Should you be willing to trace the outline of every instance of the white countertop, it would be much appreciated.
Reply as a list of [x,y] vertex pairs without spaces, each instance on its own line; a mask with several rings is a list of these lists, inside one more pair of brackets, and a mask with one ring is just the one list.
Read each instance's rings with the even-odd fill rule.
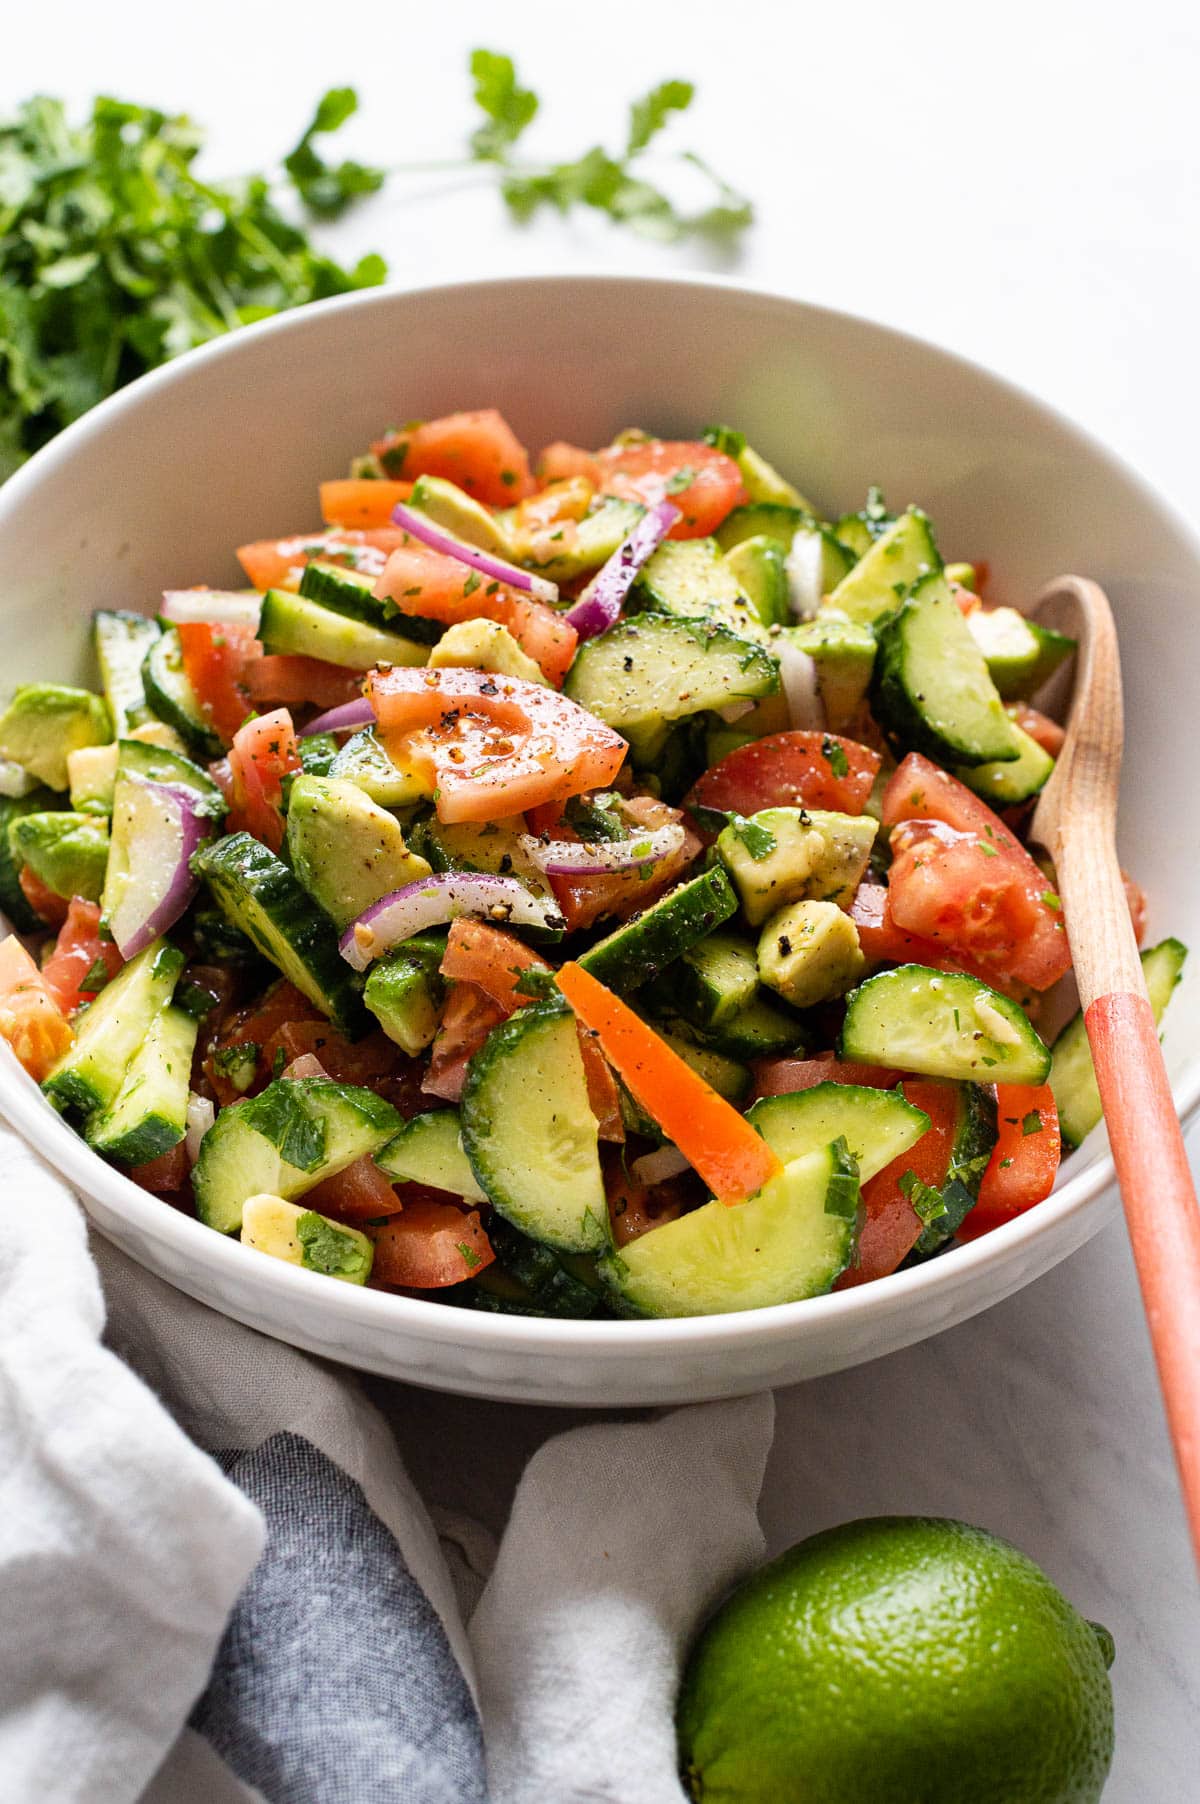
[[[1179,0],[1146,0],[1134,10],[1105,0],[1015,0],[989,12],[940,0],[798,9],[763,0],[665,7],[614,0],[590,14],[537,0],[501,10],[477,0],[431,9],[361,0],[343,22],[301,0],[285,12],[216,0],[182,20],[145,0],[96,7],[69,0],[55,12],[52,57],[36,10],[8,21],[0,103],[45,88],[81,102],[97,89],[190,112],[212,126],[212,169],[246,169],[287,149],[324,86],[356,82],[364,110],[345,134],[346,152],[387,163],[453,155],[471,121],[464,61],[474,43],[510,51],[546,103],[533,148],[568,157],[623,128],[625,101],[668,74],[695,78],[700,99],[675,133],[754,197],[760,216],[731,275],[881,318],[974,356],[1053,401],[1104,438],[1188,511],[1200,472],[1195,431],[1195,305],[1200,286],[1200,164],[1195,125],[1200,26]],[[1119,1747],[1105,1804],[1173,1804],[1197,1796],[1200,1607],[1132,1269],[1118,1224],[1063,1266],[978,1320],[885,1361],[784,1392],[762,1510],[773,1551],[827,1524],[861,1514],[917,1511],[961,1516],[1009,1536],[1045,1566],[1081,1609],[1115,1632]],[[475,176],[407,178],[335,232],[340,252],[382,248],[398,281],[581,267],[655,271],[707,266],[704,252],[648,246],[599,222],[547,221],[512,229],[497,198]],[[433,1498],[501,1521],[524,1455],[566,1416],[392,1389],[413,1475]]]

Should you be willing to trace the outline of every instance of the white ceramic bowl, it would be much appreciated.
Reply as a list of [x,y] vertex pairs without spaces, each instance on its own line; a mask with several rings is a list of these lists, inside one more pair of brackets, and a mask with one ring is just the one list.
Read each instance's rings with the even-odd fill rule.
[[[315,487],[390,422],[496,404],[532,447],[559,436],[594,445],[630,423],[685,437],[716,419],[738,426],[832,515],[859,504],[869,482],[879,481],[894,504],[918,499],[930,512],[948,557],[987,557],[997,592],[1019,603],[1063,570],[1091,574],[1109,590],[1121,629],[1129,726],[1121,851],[1151,895],[1152,933],[1200,940],[1200,887],[1195,883],[1195,724],[1200,715],[1200,661],[1193,656],[1200,544],[1133,473],[1048,408],[966,361],[866,321],[713,282],[561,277],[370,293],[321,305],[239,333],[135,384],[65,433],[0,490],[0,665],[5,686],[35,677],[90,681],[87,622],[94,607],[152,608],[162,588],[237,580],[232,547],[249,539],[307,529],[316,520]],[[570,1322],[494,1317],[345,1286],[252,1253],[171,1209],[103,1164],[52,1112],[3,1047],[0,1109],[74,1185],[103,1234],[180,1289],[270,1334],[355,1366],[443,1389],[538,1403],[610,1406],[715,1398],[831,1371],[893,1351],[967,1318],[1030,1282],[1091,1236],[1116,1206],[1102,1134],[1069,1160],[1054,1196],[1025,1218],[920,1268],[835,1296],[741,1315],[662,1322]],[[1166,1048],[1178,1102],[1186,1118],[1200,1096],[1200,984],[1194,970],[1172,1002]]]

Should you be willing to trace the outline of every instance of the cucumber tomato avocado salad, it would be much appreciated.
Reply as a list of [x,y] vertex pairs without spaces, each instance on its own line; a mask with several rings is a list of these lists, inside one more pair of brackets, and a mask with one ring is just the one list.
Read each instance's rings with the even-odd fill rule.
[[[1063,735],[1030,701],[1072,642],[982,598],[983,568],[945,564],[923,511],[889,512],[880,494],[832,523],[729,428],[679,443],[628,430],[596,453],[555,442],[536,463],[494,410],[392,429],[321,495],[324,528],[239,549],[250,589],[169,591],[152,614],[103,610],[93,620],[99,691],[46,682],[21,686],[0,720],[0,903],[21,937],[0,943],[0,1033],[96,1152],[216,1231],[313,1272],[498,1313],[672,1316],[759,1308],[870,1281],[1007,1221],[1048,1195],[1061,1157],[1099,1121],[1100,1105],[1079,1017],[1048,1047],[1039,1028],[1071,957],[1053,874],[1021,841]],[[1171,939],[1142,954],[1160,1013],[1179,975],[1185,949]]]

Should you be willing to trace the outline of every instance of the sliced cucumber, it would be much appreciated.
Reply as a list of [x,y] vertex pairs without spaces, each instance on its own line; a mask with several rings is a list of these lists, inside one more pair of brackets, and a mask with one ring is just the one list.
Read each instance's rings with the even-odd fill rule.
[[[537,556],[527,545],[515,545],[506,555],[555,582],[565,582],[601,566],[617,551],[646,510],[636,502],[604,496],[592,511],[571,528],[564,528],[560,537],[552,536],[536,545]],[[508,532],[512,530],[513,514],[503,513],[496,517]]]
[[[828,595],[827,605],[860,623],[871,624],[895,609],[913,585],[929,573],[940,573],[942,566],[927,516],[916,508],[906,511],[866,548],[856,564]],[[842,523],[838,523],[837,536],[842,539]]]
[[878,651],[870,688],[872,711],[898,753],[917,750],[944,764],[973,766],[1016,761],[1022,753],[1015,726],[1008,716],[977,645],[941,574],[920,580],[898,611],[877,626]]
[[1016,609],[1001,607],[993,609],[979,608],[966,617],[968,628],[986,661],[989,672],[1003,700],[1027,699],[1044,683],[1075,649],[1075,640],[1023,617]]
[[841,1056],[852,1062],[882,1065],[917,1074],[976,1082],[1036,1085],[1047,1080],[1052,1055],[1017,1004],[976,979],[958,973],[943,973],[918,965],[905,965],[870,978],[848,996],[841,1041]]
[[255,1250],[344,1282],[364,1284],[372,1268],[374,1243],[360,1231],[274,1195],[262,1194],[247,1198],[242,1211],[241,1242]]
[[647,982],[736,912],[737,896],[722,866],[714,866],[670,891],[580,955],[580,964],[602,983],[624,994]]
[[438,969],[446,947],[446,934],[413,935],[393,952],[374,962],[367,977],[362,998],[388,1037],[412,1058],[420,1054],[433,1040],[440,1022],[447,987]]
[[478,1202],[489,1200],[478,1184],[464,1149],[459,1112],[452,1108],[414,1116],[376,1156],[376,1162],[386,1175],[398,1181],[419,1183]]
[[927,1257],[953,1238],[978,1199],[981,1184],[997,1139],[997,1107],[992,1091],[975,1083],[961,1083],[955,1086],[956,1125],[946,1177],[938,1189],[941,1213],[921,1211],[925,1224],[912,1252],[919,1258]]
[[[1103,1113],[1083,1017],[1079,1011],[1062,1030],[1053,1044],[1053,1061],[1049,1080],[1055,1097],[1064,1147],[1074,1149],[1102,1121]],[[1188,950],[1178,939],[1170,938],[1142,952],[1141,962],[1156,1023],[1160,1022],[1182,973]]]
[[954,771],[955,776],[978,795],[997,808],[1019,805],[1039,793],[1053,771],[1055,760],[1027,733],[1014,723],[1014,732],[1019,749],[1018,759],[1011,762],[990,763],[971,767],[959,767]]
[[550,1248],[527,1237],[501,1216],[493,1214],[487,1230],[504,1283],[497,1282],[496,1267],[489,1268],[472,1285],[472,1306],[502,1313],[520,1313],[579,1319],[594,1315],[601,1302],[594,1287],[567,1268],[568,1264],[585,1264],[583,1255],[559,1255]]
[[11,927],[22,932],[33,931],[44,925],[27,900],[19,884],[20,862],[14,852],[9,831],[24,815],[45,813],[61,805],[61,797],[47,787],[35,787],[21,797],[0,796],[0,908]]
[[93,636],[105,695],[116,735],[121,737],[144,720],[148,713],[142,670],[147,653],[162,633],[156,620],[133,612],[100,610],[93,614]]
[[657,1031],[665,1043],[714,1090],[727,1101],[740,1103],[750,1088],[751,1072],[745,1063],[698,1041],[690,1031],[675,1033],[661,1026]]
[[636,578],[630,597],[629,611],[642,610],[694,620],[710,620],[752,639],[758,639],[763,625],[756,610],[744,599],[735,574],[712,537],[664,542],[651,556]]
[[185,961],[182,951],[159,939],[123,967],[78,1019],[76,1040],[43,1082],[44,1091],[57,1106],[90,1112],[110,1106],[121,1088],[128,1065],[145,1040],[156,1017],[169,1002]]
[[121,1085],[110,1107],[88,1117],[84,1135],[94,1150],[108,1158],[136,1166],[162,1156],[183,1139],[187,1129],[187,1110],[193,1054],[200,1022],[183,1009],[169,1005],[159,1010],[127,1066]]
[[749,1200],[732,1206],[714,1200],[691,1213],[653,1229],[600,1260],[601,1274],[621,1304],[635,1312],[658,1317],[705,1315],[761,1308],[825,1294],[850,1262],[856,1244],[860,1209],[858,1172],[843,1140],[796,1159]]
[[432,790],[425,779],[394,762],[372,728],[367,728],[349,738],[332,760],[328,772],[331,777],[347,779],[355,783],[374,801],[385,807],[402,808],[429,798]]
[[850,513],[840,517],[832,529],[833,535],[846,551],[852,565],[870,551],[880,535],[864,517],[862,513]]
[[298,593],[302,598],[371,627],[396,634],[417,644],[432,645],[439,641],[445,629],[441,622],[404,613],[394,601],[375,598],[375,579],[337,566],[314,562],[306,565],[301,577]]
[[719,625],[667,616],[644,615],[623,623],[588,641],[579,649],[564,686],[568,696],[617,730],[659,728],[665,723],[778,691],[779,665],[766,649]]
[[462,1138],[474,1175],[498,1212],[528,1235],[564,1251],[593,1251],[607,1244],[607,1207],[598,1154],[597,1124],[590,1108],[574,1016],[554,1003],[527,1005],[495,1029],[469,1064],[462,1100]]
[[125,774],[151,781],[181,786],[194,793],[196,812],[207,818],[221,820],[227,812],[227,803],[217,784],[193,761],[164,748],[141,740],[123,738],[118,741],[117,775]]
[[864,1183],[907,1150],[930,1128],[930,1117],[895,1091],[825,1081],[804,1091],[758,1099],[747,1112],[747,1117],[785,1165],[843,1137],[858,1167],[860,1182]]
[[[778,1055],[805,1049],[808,1043],[805,1029],[800,1019],[777,1005],[760,992],[748,1006],[711,1028],[691,1028],[701,1043],[734,1059],[743,1060]],[[669,985],[671,974],[667,973],[662,981]]]
[[222,912],[277,968],[343,1031],[355,1036],[367,1026],[363,1005],[351,978],[350,968],[340,956],[334,928],[322,911],[312,902],[287,866],[259,841],[241,831],[205,847],[192,858],[192,869],[205,881]]
[[257,1096],[221,1110],[202,1141],[192,1177],[199,1220],[225,1234],[241,1229],[243,1205],[251,1196],[264,1194],[290,1201],[358,1160],[379,1150],[403,1124],[398,1111],[369,1089],[339,1083],[327,1078],[277,1079]]
[[168,627],[150,647],[142,666],[142,677],[146,702],[153,713],[179,733],[191,754],[202,761],[220,758],[225,750],[222,740],[205,717],[184,669],[181,642],[175,627]]
[[673,1004],[686,1019],[703,1028],[717,1027],[747,1009],[759,994],[755,948],[751,943],[732,933],[711,932],[683,953],[668,977],[659,980],[670,993]]
[[384,630],[288,591],[268,590],[263,598],[259,633],[265,652],[308,656],[352,670],[368,670],[378,665],[421,665],[427,661],[428,647],[397,633]]
[[721,549],[727,553],[744,541],[754,538],[765,538],[787,555],[797,530],[813,525],[813,516],[803,508],[781,502],[753,502],[733,509],[718,529],[715,536]]
[[736,582],[739,591],[753,607],[762,626],[783,625],[790,620],[785,555],[778,545],[763,534],[740,541],[726,554],[725,561]]

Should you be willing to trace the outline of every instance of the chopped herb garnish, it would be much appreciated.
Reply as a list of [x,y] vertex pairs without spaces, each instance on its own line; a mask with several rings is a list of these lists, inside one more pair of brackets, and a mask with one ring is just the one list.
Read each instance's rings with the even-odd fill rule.
[[110,982],[107,964],[103,958],[98,956],[78,985],[81,994],[96,995]]
[[702,441],[735,460],[739,458],[745,450],[747,441],[745,435],[741,432],[723,425],[716,425],[706,428],[702,435]]
[[947,1214],[947,1205],[940,1191],[922,1181],[914,1171],[908,1170],[900,1178],[899,1187],[922,1222],[926,1225]]
[[694,467],[684,464],[672,473],[665,486],[665,494],[674,495],[681,493],[690,487],[696,481],[697,473]]
[[1043,1131],[1043,1123],[1040,1113],[1037,1109],[1032,1109],[1021,1120],[1022,1135],[1026,1137]]
[[822,754],[836,777],[843,778],[849,774],[850,767],[848,757],[842,745],[832,738],[825,736],[822,741]]
[[479,1255],[465,1242],[458,1242],[456,1247],[468,1269],[472,1271],[481,1263]]
[[1061,899],[1057,893],[1049,889],[1041,893],[1041,901],[1048,907],[1057,911],[1062,909]]
[[733,831],[753,861],[760,862],[771,856],[777,850],[778,842],[771,830],[755,820],[734,814],[731,821]]
[[464,583],[462,593],[464,597],[468,597],[476,591],[481,585],[482,579],[478,571],[473,569]]

